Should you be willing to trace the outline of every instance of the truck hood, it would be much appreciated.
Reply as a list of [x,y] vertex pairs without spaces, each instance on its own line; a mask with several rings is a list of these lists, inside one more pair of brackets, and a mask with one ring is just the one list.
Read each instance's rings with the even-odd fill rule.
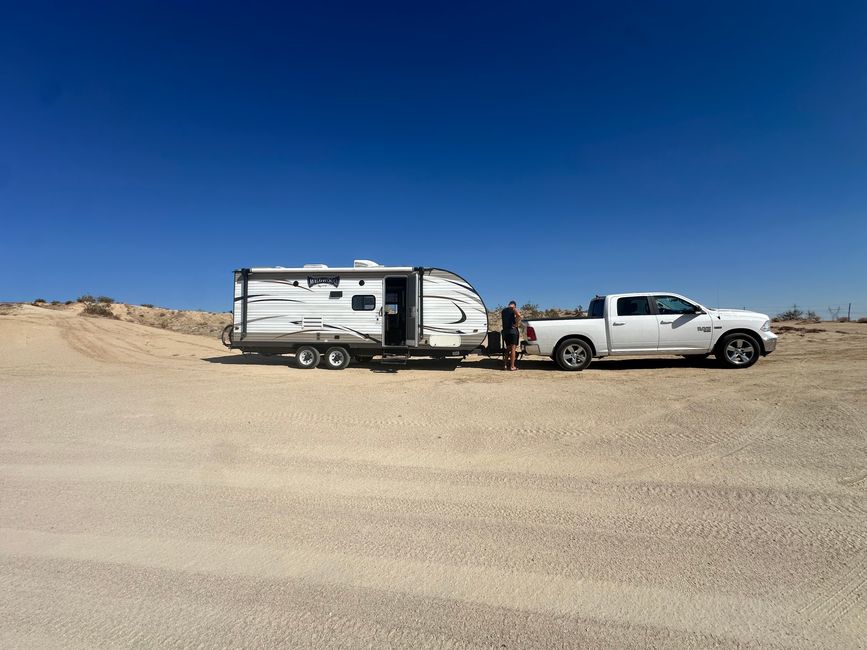
[[748,310],[736,309],[729,308],[711,309],[709,307],[708,312],[714,316],[718,316],[722,319],[746,319],[764,321],[769,320],[769,316],[761,313]]

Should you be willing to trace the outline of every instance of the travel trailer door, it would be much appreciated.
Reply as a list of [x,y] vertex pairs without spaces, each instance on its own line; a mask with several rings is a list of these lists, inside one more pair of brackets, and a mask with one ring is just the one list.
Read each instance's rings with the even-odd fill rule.
[[391,276],[384,278],[383,323],[383,347],[418,347],[419,317],[419,276],[415,272],[409,275]]
[[406,294],[406,310],[407,314],[406,323],[406,345],[409,347],[418,347],[419,323],[419,286],[420,280],[418,272],[414,272],[407,277]]

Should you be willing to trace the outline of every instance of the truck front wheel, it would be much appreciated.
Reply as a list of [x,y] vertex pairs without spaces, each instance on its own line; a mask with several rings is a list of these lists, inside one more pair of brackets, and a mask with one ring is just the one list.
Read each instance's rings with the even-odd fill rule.
[[584,341],[580,339],[567,339],[559,345],[554,356],[555,361],[561,369],[569,371],[580,371],[586,368],[590,363],[592,359],[592,352],[590,346]]
[[734,333],[726,336],[720,341],[716,350],[716,358],[724,367],[733,368],[746,368],[752,366],[759,358],[761,351],[759,344],[753,337],[747,334],[739,333]]

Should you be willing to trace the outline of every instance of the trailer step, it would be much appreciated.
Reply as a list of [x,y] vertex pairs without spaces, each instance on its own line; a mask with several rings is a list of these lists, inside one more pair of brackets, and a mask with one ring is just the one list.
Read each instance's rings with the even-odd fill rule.
[[409,348],[403,347],[394,347],[382,353],[381,362],[382,364],[391,365],[406,365],[409,358]]

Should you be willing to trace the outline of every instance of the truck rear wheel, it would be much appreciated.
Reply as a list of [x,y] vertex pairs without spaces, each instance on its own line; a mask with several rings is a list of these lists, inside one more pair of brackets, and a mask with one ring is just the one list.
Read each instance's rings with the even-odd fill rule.
[[305,369],[315,368],[319,364],[320,358],[320,354],[318,350],[311,346],[301,346],[296,350],[295,357],[295,363],[298,368]]
[[326,367],[333,370],[338,370],[346,368],[349,364],[350,360],[350,356],[347,349],[339,346],[335,346],[330,348],[325,352],[324,361]]
[[752,366],[758,359],[761,353],[761,349],[757,341],[751,335],[740,333],[734,333],[726,336],[719,342],[715,355],[717,359],[725,368],[746,368]]
[[554,356],[556,362],[561,369],[569,371],[580,371],[586,368],[590,363],[592,359],[592,351],[589,345],[584,341],[580,339],[567,339],[559,345]]

